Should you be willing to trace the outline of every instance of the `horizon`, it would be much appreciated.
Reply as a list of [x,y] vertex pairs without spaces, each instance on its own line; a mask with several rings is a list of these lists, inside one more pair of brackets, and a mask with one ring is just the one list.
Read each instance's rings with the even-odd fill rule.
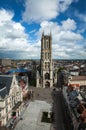
[[55,59],[86,59],[86,17],[85,19],[86,13],[86,9],[85,4],[86,6],[86,1],[84,0],[53,0],[55,1],[50,0],[46,0],[42,1],[38,0],[14,0],[16,1],[8,0],[4,0],[0,1],[0,52],[0,58],[23,59],[40,59],[41,49],[41,39],[42,33],[43,31],[45,35],[49,35],[51,31],[52,35],[52,58]]
[[[17,59],[5,58],[0,58],[0,60],[6,59],[11,60],[41,60],[41,58],[39,59]],[[80,61],[84,60],[85,62],[86,59],[51,59],[54,60],[82,60]]]

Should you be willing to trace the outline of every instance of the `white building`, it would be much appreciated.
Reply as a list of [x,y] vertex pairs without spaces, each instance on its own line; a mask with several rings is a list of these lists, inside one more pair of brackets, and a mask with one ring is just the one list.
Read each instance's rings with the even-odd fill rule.
[[20,115],[21,112],[23,107],[23,101],[22,103],[23,99],[22,92],[22,88],[18,85],[18,81],[16,80],[16,76],[14,75],[0,75],[0,126],[5,126],[11,118],[15,118]]

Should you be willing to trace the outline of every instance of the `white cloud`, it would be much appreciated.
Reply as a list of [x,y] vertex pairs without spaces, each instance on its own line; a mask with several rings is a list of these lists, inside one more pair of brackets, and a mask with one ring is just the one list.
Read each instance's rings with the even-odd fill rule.
[[76,22],[75,21],[70,19],[69,17],[66,21],[62,21],[62,28],[65,30],[75,30],[76,28]]
[[23,19],[28,22],[34,22],[35,21],[36,22],[41,21],[45,19],[45,20],[49,20],[56,17],[57,15],[57,0],[51,1],[53,0],[42,0],[44,1],[38,0],[26,0],[26,9],[23,15]]
[[[60,41],[64,41],[62,40],[69,41],[75,41],[83,39],[83,37],[79,34],[73,32],[72,29],[75,30],[76,29],[76,25],[75,27],[76,24],[75,21],[70,19],[70,20],[69,19],[67,20],[62,22],[62,25],[58,25],[57,23],[53,22],[44,21],[40,24],[41,28],[40,28],[38,33],[36,34],[41,34],[44,30],[45,32],[45,34],[50,34],[51,31],[55,41],[57,39]],[[68,21],[70,21],[71,21],[70,24],[71,25],[68,25]],[[65,22],[65,26],[64,24]],[[71,23],[72,22],[72,25]]]
[[27,34],[25,34],[24,29],[24,27],[19,23],[15,23],[17,22],[12,21],[13,15],[13,13],[10,13],[5,10],[0,10],[0,15],[1,13],[0,17],[3,13],[5,18],[1,17],[0,22],[1,23],[0,28],[0,47],[4,46],[4,49],[6,47],[7,49],[9,44],[9,49],[12,48],[16,49],[14,48],[16,47],[20,47],[22,43],[25,44],[25,39],[27,38]]
[[[13,13],[5,10],[0,10],[0,16],[4,13],[4,18],[2,17],[0,17],[0,56],[1,57],[5,56],[3,57],[17,58],[19,59],[24,58],[22,59],[31,58],[40,58],[40,50],[41,43],[39,39],[41,39],[41,35],[44,29],[45,34],[50,34],[50,30],[52,32],[52,36],[53,42],[52,40],[53,46],[53,58],[74,58],[84,58],[86,57],[86,53],[84,47],[85,46],[84,39],[79,33],[76,33],[74,32],[77,27],[75,21],[70,19],[68,19],[62,22],[60,26],[58,23],[54,22],[45,21],[41,22],[39,31],[35,33],[37,34],[38,38],[35,42],[34,39],[30,40],[31,39],[25,31],[25,28],[21,23],[13,21],[12,19],[14,15]],[[36,31],[34,30],[32,30],[34,31],[29,33],[32,33]],[[67,24],[70,22],[70,25]],[[82,51],[83,49],[83,53]]]
[[65,41],[70,42],[68,41],[72,42],[70,41],[74,42],[72,41],[78,41],[83,39],[83,37],[79,34],[75,33],[71,31],[67,31],[63,30],[65,31],[61,31],[58,36],[60,41],[64,41],[67,42]]
[[45,20],[49,20],[48,21],[54,18],[56,18],[56,16],[58,16],[60,12],[63,12],[68,9],[69,5],[75,0],[26,0],[25,7],[25,12],[23,13],[23,17],[22,15],[24,21],[29,22],[41,22]]
[[[61,25],[58,25],[57,23],[45,21],[40,24],[41,28],[40,27],[39,32],[36,33],[40,36],[41,36],[41,34],[43,31],[44,29],[45,34],[50,34],[50,29],[52,33],[52,37],[53,41],[52,39],[53,53],[53,58],[63,58],[61,59],[66,58],[64,59],[69,58],[69,59],[72,58],[84,58],[86,57],[86,53],[84,49],[84,44],[86,44],[82,41],[84,40],[83,36],[79,34],[74,32],[76,28],[76,24],[74,20],[69,19],[65,21],[63,21]],[[70,20],[70,26],[68,25],[67,27],[67,25]],[[63,27],[63,26],[65,22],[65,27]],[[83,53],[80,52],[83,50]],[[83,44],[80,44],[81,43]]]
[[2,21],[4,25],[5,22],[9,22],[10,20],[10,18],[11,20],[14,14],[11,12],[10,11],[6,12],[7,11],[3,9],[1,10],[0,11],[0,27],[2,24],[1,25]]
[[[0,9],[0,56],[15,58],[30,58],[34,56],[35,59],[35,57],[37,58],[39,51],[39,49],[37,45],[39,42],[37,41],[38,43],[36,44],[35,42],[32,46],[31,40],[30,42],[28,35],[25,32],[25,28],[21,25],[22,24],[18,22],[14,22],[12,19],[14,15],[13,13],[2,9],[1,11]],[[31,51],[35,50],[34,51],[34,52]],[[1,17],[2,16],[4,17]]]

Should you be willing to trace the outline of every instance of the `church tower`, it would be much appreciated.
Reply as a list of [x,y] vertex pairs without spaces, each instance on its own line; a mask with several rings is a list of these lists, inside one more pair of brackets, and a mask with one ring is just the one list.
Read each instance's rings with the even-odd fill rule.
[[41,43],[41,86],[44,88],[50,87],[50,89],[53,85],[53,77],[52,62],[52,38],[51,34],[49,35],[44,35],[44,33],[42,34]]

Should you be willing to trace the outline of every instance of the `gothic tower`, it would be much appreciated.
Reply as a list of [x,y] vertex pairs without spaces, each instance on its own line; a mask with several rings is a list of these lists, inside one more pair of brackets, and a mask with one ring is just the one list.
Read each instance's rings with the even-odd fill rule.
[[44,88],[48,87],[52,87],[53,85],[53,77],[52,62],[52,38],[51,34],[49,35],[44,35],[44,33],[42,34],[41,43],[41,86]]

